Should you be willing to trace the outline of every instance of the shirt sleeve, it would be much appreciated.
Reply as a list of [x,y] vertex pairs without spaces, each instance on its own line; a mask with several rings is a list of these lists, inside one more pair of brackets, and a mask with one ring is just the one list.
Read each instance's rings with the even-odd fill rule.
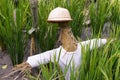
[[27,62],[28,63],[30,64],[32,68],[35,67],[39,66],[41,64],[45,64],[51,61],[54,61],[54,57],[56,57],[56,49],[54,49],[49,51],[48,51],[35,55],[28,57]]
[[89,40],[81,42],[81,45],[86,49],[88,46],[90,49],[91,50],[95,48],[95,47],[99,47],[107,43],[107,39],[92,39],[90,40]]

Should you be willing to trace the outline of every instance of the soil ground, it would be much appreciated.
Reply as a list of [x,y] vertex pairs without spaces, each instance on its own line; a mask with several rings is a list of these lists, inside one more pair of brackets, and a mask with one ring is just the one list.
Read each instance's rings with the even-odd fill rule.
[[[4,76],[8,74],[9,74],[13,67],[12,62],[9,55],[8,55],[6,51],[1,51],[0,49],[0,80],[14,80],[14,78],[15,78],[17,74],[11,76],[6,78],[1,78]],[[29,80],[26,78],[19,78],[16,80]]]
[[10,71],[13,67],[12,62],[9,55],[8,55],[6,51],[2,51],[4,52],[0,51],[0,80],[12,80],[12,77],[6,78],[8,79],[5,79],[1,78],[10,72]]
[[[8,55],[6,51],[0,51],[0,80],[14,80],[15,75],[5,78],[1,78],[4,76],[8,74],[9,74],[13,67],[12,62],[9,55]],[[24,79],[19,78],[19,79],[16,80],[26,80],[28,79]],[[16,75],[17,75],[17,74],[16,73]]]
[[[4,76],[8,74],[9,74],[13,67],[12,62],[9,55],[6,51],[1,51],[0,49],[0,80],[14,80],[14,79],[17,75],[17,73],[11,76],[6,78],[1,78]],[[28,80],[30,79],[24,78],[17,78],[17,80]],[[36,69],[32,69],[34,75],[35,72],[36,74]]]

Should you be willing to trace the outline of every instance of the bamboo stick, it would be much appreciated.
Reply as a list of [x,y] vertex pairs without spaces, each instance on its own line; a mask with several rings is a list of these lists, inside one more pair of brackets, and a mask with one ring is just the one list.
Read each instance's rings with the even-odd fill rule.
[[31,39],[30,50],[30,55],[31,57],[34,53],[35,55],[37,51],[35,39],[35,31],[37,30],[38,26],[38,0],[29,0],[30,2],[31,9],[32,17],[32,27],[30,31],[29,29],[29,34],[31,35]]

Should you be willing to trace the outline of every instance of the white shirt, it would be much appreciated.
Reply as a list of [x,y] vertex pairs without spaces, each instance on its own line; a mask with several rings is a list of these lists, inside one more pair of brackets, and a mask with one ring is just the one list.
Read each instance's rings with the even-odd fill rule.
[[88,49],[88,45],[90,50],[91,50],[96,47],[100,47],[102,45],[106,44],[107,40],[105,39],[92,39],[90,40],[85,41],[78,43],[77,44],[77,49],[73,52],[67,52],[61,45],[60,47],[49,51],[43,52],[43,53],[28,57],[27,63],[28,62],[32,67],[36,67],[40,65],[41,64],[45,64],[50,62],[50,61],[54,62],[54,60],[58,61],[59,62],[59,66],[60,66],[63,72],[64,72],[65,67],[69,65],[69,67],[65,76],[65,80],[70,80],[70,73],[71,69],[73,66],[73,64],[76,72],[76,69],[80,66],[81,62],[82,54],[82,47],[84,47],[85,51],[87,47]]

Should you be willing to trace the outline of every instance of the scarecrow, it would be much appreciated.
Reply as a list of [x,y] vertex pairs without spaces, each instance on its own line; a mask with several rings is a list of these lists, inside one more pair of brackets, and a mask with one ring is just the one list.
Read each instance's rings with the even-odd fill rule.
[[91,50],[96,47],[96,44],[98,48],[99,47],[102,45],[106,44],[107,40],[105,39],[93,39],[81,42],[78,42],[73,35],[72,31],[68,24],[68,22],[70,22],[72,20],[69,12],[67,9],[59,7],[58,7],[54,9],[50,12],[48,19],[48,22],[54,23],[58,23],[60,30],[58,41],[61,44],[58,48],[51,50],[35,55],[28,57],[27,61],[21,64],[15,66],[17,67],[13,68],[13,72],[11,73],[14,73],[20,71],[20,73],[24,73],[26,71],[30,71],[31,68],[37,67],[41,64],[45,64],[50,62],[51,60],[53,63],[57,61],[63,72],[64,74],[65,67],[68,66],[69,66],[67,71],[65,75],[65,80],[70,80],[70,75],[71,69],[74,65],[74,71],[76,71],[78,67],[79,67],[81,63],[81,59],[83,54],[82,53],[82,47],[86,48],[85,49],[85,51],[88,47],[89,44],[89,49]]

